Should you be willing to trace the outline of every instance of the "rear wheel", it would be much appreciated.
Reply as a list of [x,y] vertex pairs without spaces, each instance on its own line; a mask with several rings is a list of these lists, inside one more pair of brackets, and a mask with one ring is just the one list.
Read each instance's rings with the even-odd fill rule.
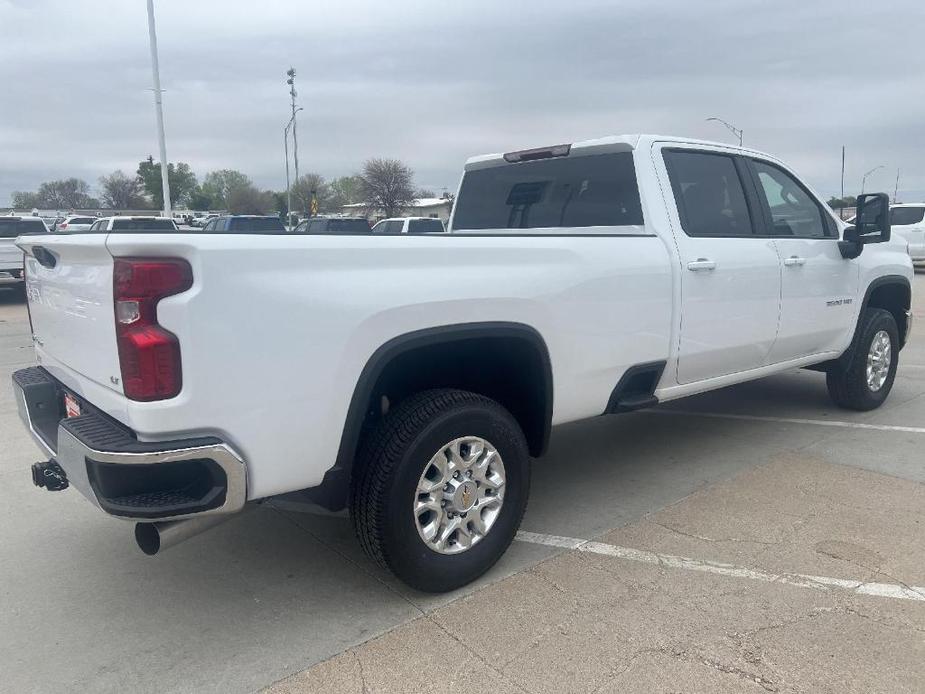
[[489,569],[507,549],[517,530],[525,510],[529,487],[529,456],[523,433],[510,413],[493,400],[465,391],[446,389],[421,392],[406,399],[383,419],[362,448],[351,496],[351,512],[357,535],[366,553],[412,587],[429,592],[442,592],[465,585]]
[[898,359],[899,346],[898,329],[893,315],[884,309],[867,309],[861,316],[857,343],[850,361],[844,366],[834,365],[827,372],[827,387],[834,402],[844,408],[862,411],[872,410],[880,406],[887,398],[894,382]]

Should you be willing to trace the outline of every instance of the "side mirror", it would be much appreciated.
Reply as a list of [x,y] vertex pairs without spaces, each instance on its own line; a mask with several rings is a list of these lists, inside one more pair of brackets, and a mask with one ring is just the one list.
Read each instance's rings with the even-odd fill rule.
[[873,194],[865,194],[858,197],[857,204],[856,227],[860,242],[864,244],[879,243],[889,241],[891,236],[889,197],[884,193],[877,193]]
[[886,193],[861,194],[857,199],[857,210],[855,220],[855,225],[844,230],[843,240],[838,244],[843,258],[855,258],[859,256],[865,244],[888,242],[891,237],[891,231],[889,198]]

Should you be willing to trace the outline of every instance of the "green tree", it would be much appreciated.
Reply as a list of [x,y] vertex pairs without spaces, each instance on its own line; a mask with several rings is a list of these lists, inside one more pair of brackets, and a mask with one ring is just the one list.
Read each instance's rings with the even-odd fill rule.
[[275,209],[275,200],[272,192],[258,190],[254,185],[250,184],[235,187],[228,193],[227,206],[228,211],[233,214],[253,214],[264,215],[269,214]]
[[202,181],[201,192],[210,198],[212,209],[223,209],[227,207],[230,193],[237,188],[252,185],[251,179],[240,171],[227,169],[208,172]]
[[412,204],[414,199],[413,170],[398,159],[389,159],[373,158],[365,162],[361,176],[363,195],[368,211],[380,210],[387,217],[395,217]]
[[142,181],[137,177],[129,177],[122,170],[117,170],[106,176],[99,177],[99,182],[101,189],[101,201],[103,206],[115,209],[134,209],[146,207],[147,203],[142,194]]
[[214,206],[211,196],[205,192],[201,186],[197,186],[190,194],[188,202],[189,209],[206,211],[204,210],[220,209],[220,206]]
[[[187,202],[190,196],[197,187],[196,177],[188,164],[180,162],[176,164],[168,163],[168,180],[170,188],[171,205],[183,202]],[[145,193],[150,196],[155,209],[163,209],[163,195],[161,175],[161,164],[154,161],[151,155],[145,160],[139,163],[137,174],[142,183]]]
[[363,195],[362,180],[359,175],[351,175],[333,179],[328,185],[329,196],[328,203],[330,211],[339,211],[344,205],[359,203],[363,202]]

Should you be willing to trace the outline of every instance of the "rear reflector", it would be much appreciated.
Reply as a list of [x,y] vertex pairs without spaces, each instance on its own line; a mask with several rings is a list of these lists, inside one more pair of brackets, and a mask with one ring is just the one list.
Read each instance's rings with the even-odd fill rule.
[[129,258],[114,260],[114,306],[116,331],[123,389],[128,398],[138,401],[162,400],[176,396],[182,388],[182,368],[179,344],[176,337],[157,323],[157,304],[163,298],[183,292],[192,287],[192,271],[188,263],[181,259],[151,259]]
[[562,144],[560,145],[512,152],[504,154],[504,158],[507,162],[512,163],[523,162],[551,158],[569,156],[571,144]]

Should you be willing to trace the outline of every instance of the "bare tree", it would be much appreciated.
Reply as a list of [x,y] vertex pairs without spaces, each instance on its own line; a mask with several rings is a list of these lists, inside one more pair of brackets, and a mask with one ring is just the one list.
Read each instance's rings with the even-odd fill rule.
[[103,206],[115,209],[127,209],[142,208],[147,206],[147,202],[143,196],[143,187],[139,178],[127,176],[123,171],[117,170],[106,176],[99,177],[99,182],[101,189],[101,201]]
[[253,184],[240,185],[230,190],[227,195],[227,207],[229,212],[233,214],[254,214],[261,215],[270,214],[275,208],[275,199],[271,191],[260,191]]
[[323,176],[316,173],[308,173],[301,176],[291,187],[291,194],[293,198],[293,211],[304,212],[311,211],[312,200],[315,200],[318,210],[328,210],[328,203],[330,196],[330,189]]
[[98,207],[100,202],[89,195],[89,186],[85,181],[75,178],[66,179],[43,182],[37,192],[37,206],[52,209],[74,209]]
[[415,198],[413,184],[413,171],[400,160],[375,158],[366,161],[361,174],[362,187],[368,210],[381,210],[387,218],[395,216],[412,205]]

